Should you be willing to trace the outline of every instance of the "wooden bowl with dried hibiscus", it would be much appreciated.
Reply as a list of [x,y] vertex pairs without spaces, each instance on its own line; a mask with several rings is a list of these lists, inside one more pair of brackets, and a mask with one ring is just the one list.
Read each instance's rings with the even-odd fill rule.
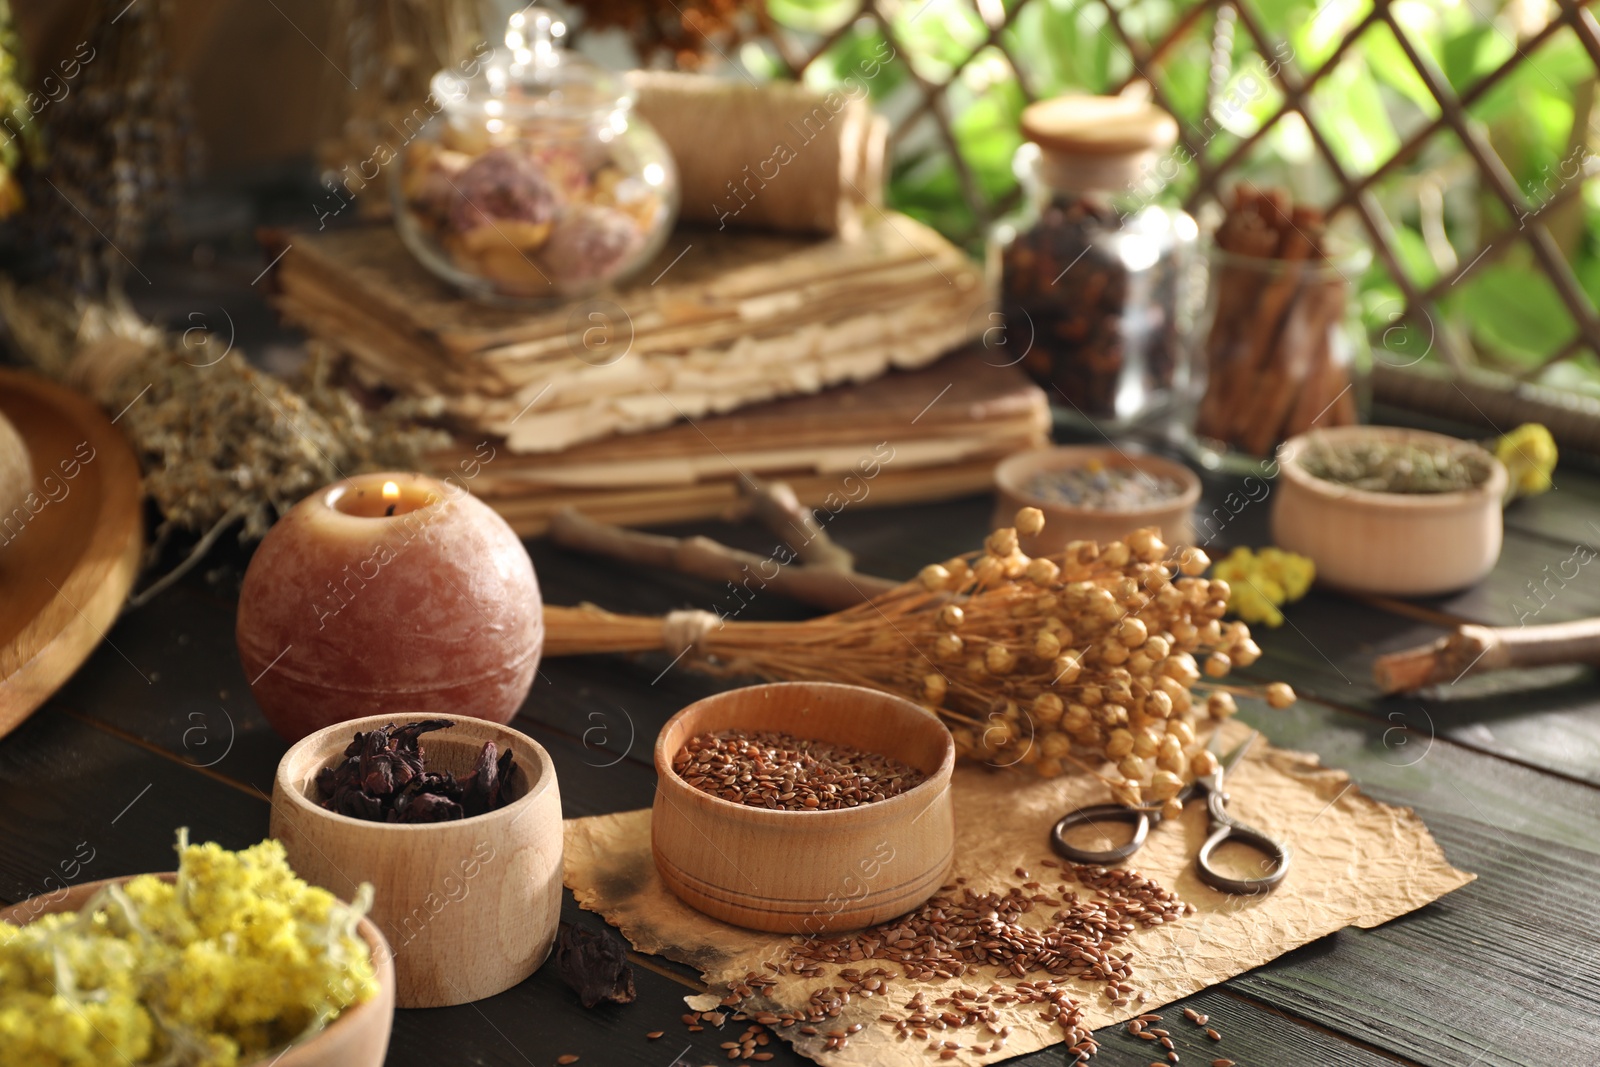
[[294,745],[280,761],[272,793],[271,833],[284,844],[293,867],[308,881],[342,895],[366,881],[376,890],[371,916],[393,948],[398,1006],[405,1008],[455,1005],[494,995],[522,981],[543,963],[551,950],[559,919],[563,844],[559,788],[550,755],[532,739],[513,729],[477,718],[422,719],[385,715],[355,719],[315,732]]

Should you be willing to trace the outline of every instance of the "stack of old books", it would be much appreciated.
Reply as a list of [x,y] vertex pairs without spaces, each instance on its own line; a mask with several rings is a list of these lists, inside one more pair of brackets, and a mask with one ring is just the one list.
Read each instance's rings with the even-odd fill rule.
[[713,516],[734,501],[740,475],[787,479],[805,503],[817,504],[876,456],[871,500],[884,503],[952,496],[984,487],[996,458],[1044,442],[1049,428],[1046,400],[1009,362],[977,350],[940,360],[987,327],[990,301],[977,266],[937,234],[903,215],[882,214],[854,241],[740,231],[680,229],[655,263],[617,293],[539,312],[483,306],[457,294],[417,266],[388,226],[284,236],[276,277],[282,312],[348,357],[358,377],[370,384],[437,399],[460,444],[432,460],[446,474],[472,454],[482,470],[471,486],[525,534],[538,533],[555,509],[573,504],[597,518],[632,524]]

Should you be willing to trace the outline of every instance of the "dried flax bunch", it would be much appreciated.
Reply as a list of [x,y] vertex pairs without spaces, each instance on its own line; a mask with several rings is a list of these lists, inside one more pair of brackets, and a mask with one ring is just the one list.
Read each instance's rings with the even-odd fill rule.
[[1197,726],[1235,714],[1235,694],[1260,695],[1276,708],[1292,703],[1295,694],[1284,682],[1254,690],[1220,683],[1234,665],[1248,666],[1261,655],[1245,623],[1223,623],[1229,584],[1202,576],[1211,561],[1197,548],[1170,549],[1151,528],[1105,544],[1075,540],[1056,556],[1031,558],[1021,551],[1018,537],[1041,531],[1045,519],[1037,509],[1023,508],[1014,526],[991,533],[983,550],[925,567],[917,578],[857,607],[799,623],[728,623],[707,612],[678,612],[661,619],[614,616],[591,606],[547,609],[549,655],[666,648],[700,669],[719,674],[753,674],[773,679],[838,681],[892,691],[922,703],[947,721],[961,755],[1003,767],[1024,766],[1047,778],[1062,774],[1070,763],[1100,775],[1123,805],[1177,805],[1175,798],[1188,778],[1215,770],[1215,757],[1197,742]]

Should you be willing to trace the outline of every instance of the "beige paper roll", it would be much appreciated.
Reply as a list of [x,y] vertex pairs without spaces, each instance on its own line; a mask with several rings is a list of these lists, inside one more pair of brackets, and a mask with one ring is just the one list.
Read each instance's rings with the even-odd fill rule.
[[888,121],[872,112],[860,84],[823,94],[792,83],[753,84],[701,75],[641,70],[629,76],[638,94],[637,111],[659,131],[673,152],[681,178],[681,219],[730,226],[855,236],[860,233],[863,212],[882,206]]

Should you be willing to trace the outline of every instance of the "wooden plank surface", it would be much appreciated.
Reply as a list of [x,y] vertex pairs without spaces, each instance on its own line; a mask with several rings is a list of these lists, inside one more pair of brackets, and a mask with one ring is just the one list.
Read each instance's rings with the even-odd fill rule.
[[[1225,1054],[1242,1064],[1558,1064],[1587,1061],[1600,989],[1590,946],[1600,941],[1600,795],[1570,726],[1589,721],[1593,682],[1555,686],[1530,699],[1498,690],[1465,700],[1378,701],[1364,668],[1375,652],[1437,635],[1439,628],[1365,603],[1317,593],[1290,612],[1293,624],[1262,636],[1267,653],[1255,671],[1283,677],[1317,698],[1280,712],[1247,703],[1242,714],[1282,746],[1314,751],[1381,799],[1418,808],[1456,865],[1481,874],[1478,883],[1376,931],[1344,931],[1191,1000],[1223,1025],[1223,1045],[1192,1039],[1176,1009],[1168,1013],[1185,1065]],[[29,896],[85,840],[96,850],[85,879],[169,866],[174,826],[240,846],[266,833],[265,791],[282,745],[267,729],[252,701],[232,647],[233,598],[245,556],[223,553],[215,562],[216,580],[192,579],[119,622],[104,645],[52,704],[0,748],[0,864],[0,899]],[[515,989],[475,1006],[399,1014],[390,1062],[397,1067],[451,1062],[541,1065],[568,1051],[585,1063],[666,1065],[726,1063],[711,1032],[690,1036],[677,1019],[694,976],[659,961],[638,969],[639,1002],[585,1013],[548,967]],[[547,661],[516,724],[551,750],[569,816],[648,805],[654,787],[648,749],[660,724],[681,705],[724,685],[650,656]],[[976,498],[948,504],[841,513],[831,528],[868,571],[905,578],[923,562],[975,546],[988,522],[990,501]],[[536,543],[532,550],[547,600],[645,612],[715,605],[729,593],[705,583],[590,560]],[[1555,540],[1515,525],[1494,588],[1504,589]],[[1265,542],[1267,502],[1233,517],[1212,546]],[[1148,1065],[1149,1048],[1117,1030],[1102,1033],[1101,1064]],[[691,528],[759,552],[772,551],[771,536],[755,528],[700,524]],[[741,618],[798,618],[805,611],[775,597],[757,597]],[[1034,1067],[1061,1062],[1056,1049],[1015,1061]],[[1220,503],[1231,483],[1216,482],[1207,494]],[[1493,730],[1496,744],[1475,741],[1475,727]],[[773,1063],[806,1063],[782,1048]]]

